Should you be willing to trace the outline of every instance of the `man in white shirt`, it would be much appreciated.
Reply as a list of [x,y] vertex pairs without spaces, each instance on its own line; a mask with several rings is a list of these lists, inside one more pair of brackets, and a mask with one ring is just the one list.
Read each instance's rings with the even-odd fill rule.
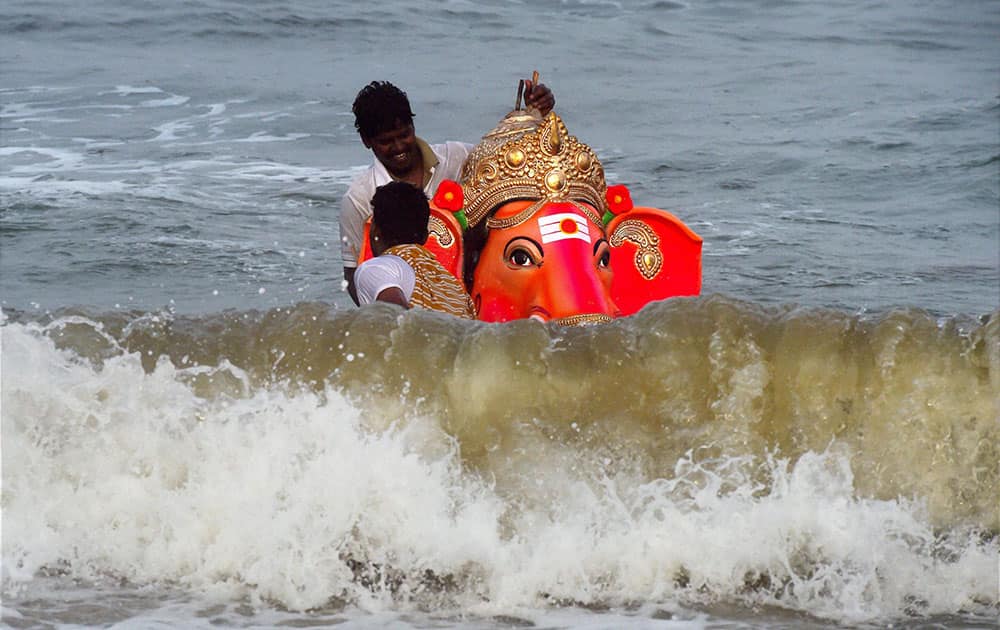
[[[405,181],[423,190],[428,197],[432,197],[440,182],[446,179],[459,180],[462,166],[474,145],[458,142],[430,145],[415,135],[412,112],[405,92],[388,82],[372,82],[359,92],[353,104],[356,128],[364,145],[372,151],[375,157],[373,164],[353,180],[341,203],[340,228],[343,270],[348,291],[354,301],[358,303],[354,278],[366,223],[372,213],[371,199],[377,188],[392,181]],[[527,81],[524,102],[546,114],[554,107],[555,97],[546,86]]]

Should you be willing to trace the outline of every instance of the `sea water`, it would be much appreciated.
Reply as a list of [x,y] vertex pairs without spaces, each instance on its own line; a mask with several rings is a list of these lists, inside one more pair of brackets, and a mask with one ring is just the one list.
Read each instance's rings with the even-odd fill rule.
[[[1000,6],[991,2],[617,2],[587,1],[384,3],[306,2],[84,3],[8,1],[0,9],[0,243],[3,623],[10,627],[367,627],[711,628],[885,626],[994,627],[998,612],[1000,381]],[[704,238],[704,296],[664,301],[604,326],[565,328],[529,321],[490,325],[380,306],[357,310],[342,289],[337,214],[349,178],[372,161],[353,129],[351,100],[370,79],[390,79],[409,93],[421,137],[474,142],[513,107],[517,81],[538,69],[571,133],[595,148],[611,182],[628,185],[637,203],[670,209]]]

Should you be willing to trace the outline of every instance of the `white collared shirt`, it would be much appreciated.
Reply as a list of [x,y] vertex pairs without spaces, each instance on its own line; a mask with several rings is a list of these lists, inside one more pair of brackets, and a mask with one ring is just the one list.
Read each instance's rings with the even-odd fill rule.
[[[352,182],[342,200],[340,216],[340,232],[343,268],[356,268],[361,249],[365,223],[372,216],[371,200],[377,188],[394,180],[381,162],[375,159],[373,165],[357,176]],[[438,165],[431,169],[431,177],[424,191],[430,199],[442,181],[449,179],[457,181],[461,178],[461,169],[473,146],[465,143],[450,141],[442,144],[428,145],[438,159]]]

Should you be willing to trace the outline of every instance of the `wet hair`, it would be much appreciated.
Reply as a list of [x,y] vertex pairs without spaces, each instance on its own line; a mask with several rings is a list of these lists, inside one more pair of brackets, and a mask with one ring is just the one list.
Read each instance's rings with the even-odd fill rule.
[[387,81],[373,81],[360,90],[354,101],[352,109],[355,116],[355,126],[360,135],[364,138],[370,138],[380,133],[391,130],[400,125],[412,124],[414,115],[411,109],[406,93]]
[[371,202],[373,210],[372,223],[378,226],[379,231],[387,246],[393,246],[401,244],[424,244],[428,237],[428,224],[430,213],[428,200],[423,191],[409,183],[398,181],[394,181],[377,188]]

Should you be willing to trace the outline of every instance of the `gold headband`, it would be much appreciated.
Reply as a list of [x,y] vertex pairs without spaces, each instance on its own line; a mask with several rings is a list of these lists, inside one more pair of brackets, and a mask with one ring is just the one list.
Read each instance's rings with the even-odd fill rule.
[[[499,218],[495,216],[491,216],[486,220],[486,224],[489,229],[507,229],[519,225],[529,219],[549,201],[549,199],[541,199],[526,207],[515,215],[509,217]],[[574,206],[594,223],[599,226],[603,226],[603,221],[591,207],[580,203],[574,200],[567,200],[567,202]]]
[[[503,203],[515,200],[537,200],[528,210],[503,221],[507,224],[517,219],[516,224],[525,220],[546,202],[561,201],[573,203],[601,226],[601,217],[607,209],[605,196],[606,186],[603,168],[592,149],[569,134],[562,120],[553,112],[544,118],[534,109],[516,109],[506,116],[474,149],[463,166],[462,181],[465,214],[470,228],[478,225],[488,213]],[[587,208],[583,202],[597,209],[596,213]]]

